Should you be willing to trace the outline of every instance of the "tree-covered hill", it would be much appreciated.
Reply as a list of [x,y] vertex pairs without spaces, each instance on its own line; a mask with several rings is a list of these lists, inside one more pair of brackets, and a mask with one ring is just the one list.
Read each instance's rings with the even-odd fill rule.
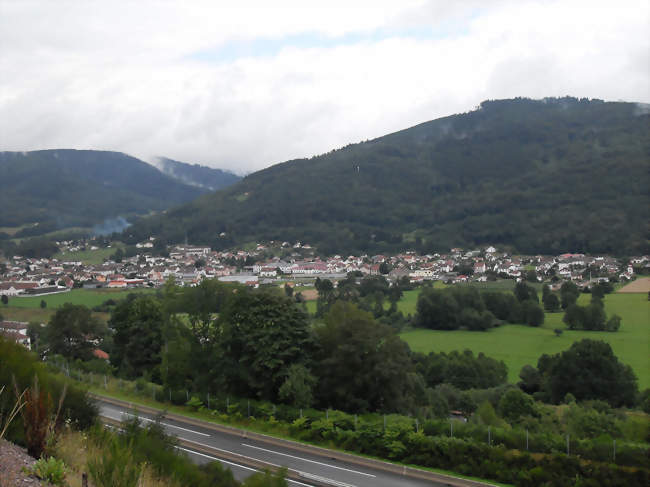
[[186,184],[203,188],[212,191],[224,188],[233,184],[242,178],[230,172],[219,169],[202,166],[198,164],[189,164],[162,157],[158,157],[154,164],[160,171]]
[[206,191],[178,181],[162,173],[151,165],[122,153],[102,151],[76,150],[67,149],[26,152],[0,152],[0,227],[7,227],[38,223],[37,227],[30,227],[22,232],[28,234],[37,234],[72,226],[93,226],[108,218],[125,217],[162,210],[174,205],[190,201]]
[[174,243],[184,239],[221,248],[248,241],[263,239],[299,240],[317,245],[321,252],[386,251],[412,247],[421,251],[488,244],[509,245],[524,253],[557,253],[563,251],[629,253],[648,252],[648,234],[650,135],[650,110],[638,104],[569,98],[536,100],[524,99],[485,101],[474,111],[435,120],[373,140],[348,146],[314,158],[289,161],[252,174],[232,186],[157,216],[143,219],[128,231],[134,239],[154,235]]

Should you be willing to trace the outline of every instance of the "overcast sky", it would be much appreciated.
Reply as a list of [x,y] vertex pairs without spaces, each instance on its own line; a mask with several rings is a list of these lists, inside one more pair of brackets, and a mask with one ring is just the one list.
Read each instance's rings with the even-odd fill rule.
[[572,96],[650,103],[650,1],[434,1],[390,0],[309,2],[132,1],[51,1],[0,0],[0,150],[32,150],[50,148],[81,148],[122,151],[145,159],[160,155],[183,161],[230,169],[241,174],[294,158],[307,157],[454,113],[469,111],[486,98]]

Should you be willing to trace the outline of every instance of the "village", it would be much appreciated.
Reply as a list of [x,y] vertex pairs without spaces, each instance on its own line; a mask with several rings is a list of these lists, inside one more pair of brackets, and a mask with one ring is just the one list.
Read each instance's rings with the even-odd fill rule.
[[237,282],[254,287],[267,284],[287,283],[291,286],[311,286],[317,277],[335,282],[353,272],[360,276],[384,275],[390,283],[406,278],[412,283],[440,280],[448,284],[501,279],[547,281],[552,288],[567,279],[583,286],[596,281],[618,281],[631,280],[638,269],[647,271],[650,266],[650,256],[640,256],[624,261],[605,255],[563,254],[555,256],[535,256],[513,255],[490,246],[483,249],[467,250],[455,248],[446,253],[419,255],[414,252],[406,252],[393,255],[368,255],[319,257],[309,244],[282,242],[261,243],[248,250],[213,251],[209,247],[182,245],[172,246],[162,255],[153,255],[153,240],[136,244],[136,254],[129,257],[104,260],[102,264],[91,265],[75,258],[79,251],[100,251],[93,241],[57,241],[60,251],[59,258],[30,258],[14,255],[0,262],[0,296],[14,297],[35,296],[66,292],[74,288],[99,289],[158,288],[171,278],[180,286],[193,286],[205,279]]

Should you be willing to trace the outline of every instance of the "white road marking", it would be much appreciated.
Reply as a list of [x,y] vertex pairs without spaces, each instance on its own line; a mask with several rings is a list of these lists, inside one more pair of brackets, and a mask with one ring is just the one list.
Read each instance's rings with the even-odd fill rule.
[[342,482],[331,479],[324,477],[303,472],[299,472],[300,475],[309,479],[310,479],[339,487],[356,487],[356,486]]
[[[168,427],[177,429],[207,437],[210,437],[211,435],[196,431],[177,426],[168,423],[160,422],[160,424]],[[141,420],[151,422],[156,422],[154,420],[140,416],[135,415],[125,412],[123,412],[120,414],[136,417]]]
[[312,460],[307,459],[271,450],[266,449],[259,447],[242,443],[242,445],[251,448],[264,451],[271,453],[288,457],[303,461],[312,463],[320,465],[353,473],[370,477],[374,478],[377,476],[370,474],[366,473],[341,467]]
[[[208,455],[201,453],[188,449],[182,447],[176,446],[175,448],[197,455],[227,464],[240,468],[248,470],[255,472],[260,472],[259,470],[248,467],[232,462]],[[305,484],[301,482],[289,479],[288,478],[286,482],[293,483],[307,487],[312,487],[311,485]]]

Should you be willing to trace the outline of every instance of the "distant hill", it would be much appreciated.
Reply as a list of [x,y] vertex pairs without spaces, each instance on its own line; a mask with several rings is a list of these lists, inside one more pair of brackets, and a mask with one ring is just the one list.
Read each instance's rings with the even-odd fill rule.
[[522,253],[556,253],[564,251],[605,252],[617,254],[648,252],[650,117],[648,107],[632,103],[613,103],[596,100],[565,98],[537,100],[523,99],[484,101],[476,111],[442,118],[363,143],[351,145],[314,158],[289,161],[252,174],[227,189],[213,193],[157,216],[142,219],[128,231],[137,239],[154,234],[169,242],[188,240],[221,248],[254,240],[283,240],[308,242],[324,253],[377,252],[409,248],[425,252],[457,246],[474,247],[489,244],[507,245]]
[[154,164],[160,171],[186,184],[206,189],[212,191],[224,188],[233,184],[242,178],[228,171],[221,170],[195,164],[189,164],[162,157],[158,157]]
[[24,152],[0,152],[0,227],[8,227],[39,223],[20,232],[16,236],[30,236],[72,226],[94,226],[108,219],[111,224],[118,217],[126,218],[161,210],[189,201],[206,192],[206,190],[182,183],[162,173],[151,165],[125,154],[116,152],[65,149]]

